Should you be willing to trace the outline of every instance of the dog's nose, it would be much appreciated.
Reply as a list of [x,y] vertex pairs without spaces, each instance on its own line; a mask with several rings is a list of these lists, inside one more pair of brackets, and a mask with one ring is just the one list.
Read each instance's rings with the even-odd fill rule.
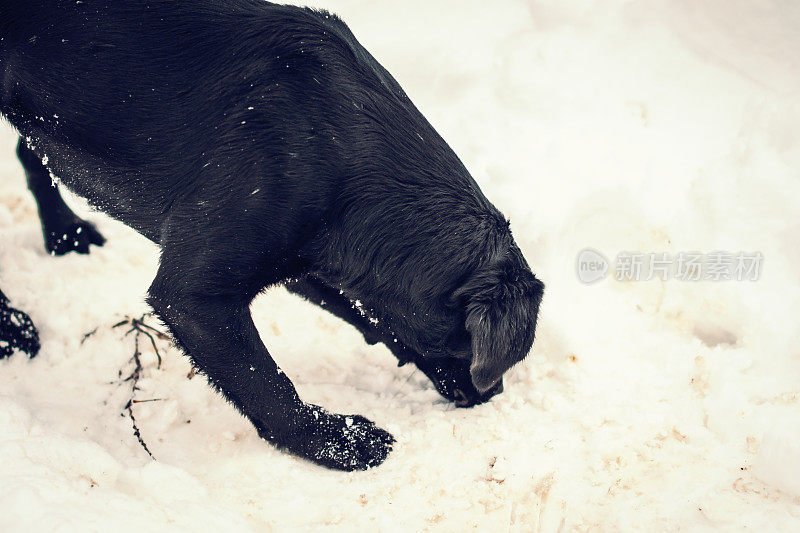
[[455,389],[453,393],[455,405],[459,407],[469,407],[486,402],[494,396],[502,393],[504,389],[502,379],[494,385],[494,386],[481,395],[474,390],[469,395],[460,389]]
[[502,377],[495,385],[483,394],[482,400],[485,401],[496,395],[502,393],[504,389]]
[[502,393],[504,390],[503,380],[501,379],[490,392],[492,396]]

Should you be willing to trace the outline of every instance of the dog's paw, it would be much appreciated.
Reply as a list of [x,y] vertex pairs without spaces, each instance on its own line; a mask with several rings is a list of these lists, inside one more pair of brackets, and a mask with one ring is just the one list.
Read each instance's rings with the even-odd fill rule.
[[27,353],[32,357],[36,355],[40,347],[38,333],[31,319],[23,312],[5,305],[0,305],[0,359],[11,355],[18,350]]
[[347,471],[362,470],[380,465],[385,460],[392,449],[395,439],[390,433],[378,427],[371,421],[359,415],[342,415],[331,413],[317,406],[307,405],[304,410],[303,422],[300,429],[294,433],[290,442],[281,445],[290,451],[328,468]]
[[471,407],[485,402],[503,391],[503,384],[502,380],[489,390],[483,394],[478,391],[472,382],[468,361],[454,358],[418,358],[415,362],[418,367],[431,381],[439,394],[453,403],[458,407]]
[[105,243],[105,239],[93,223],[87,221],[76,217],[70,221],[58,227],[45,229],[45,246],[48,252],[53,255],[64,255],[73,251],[82,254],[88,254],[90,250],[91,245],[101,246]]

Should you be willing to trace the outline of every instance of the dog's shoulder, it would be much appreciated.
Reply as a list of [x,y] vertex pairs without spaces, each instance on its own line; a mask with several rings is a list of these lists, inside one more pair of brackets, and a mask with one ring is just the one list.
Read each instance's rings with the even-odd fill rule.
[[257,26],[253,28],[271,51],[281,49],[288,56],[305,59],[303,66],[309,69],[319,69],[321,73],[336,73],[338,86],[376,91],[403,102],[409,102],[408,97],[394,77],[364,48],[344,21],[338,15],[323,9],[273,4],[261,5],[261,13],[257,19]]

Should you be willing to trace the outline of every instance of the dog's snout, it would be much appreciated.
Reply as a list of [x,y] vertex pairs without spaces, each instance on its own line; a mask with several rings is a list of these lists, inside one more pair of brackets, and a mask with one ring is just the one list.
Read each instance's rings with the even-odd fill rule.
[[489,395],[492,396],[502,393],[504,390],[503,380],[502,379],[489,391]]
[[470,407],[484,403],[488,401],[493,397],[503,392],[504,388],[502,379],[481,395],[474,390],[470,393],[465,392],[461,389],[457,388],[453,391],[453,401],[457,407]]
[[459,389],[455,389],[454,393],[454,402],[457,407],[467,407],[475,404],[473,403],[463,391]]
[[503,392],[504,388],[502,377],[500,380],[485,392],[482,395],[480,400],[484,402],[487,401],[491,398]]

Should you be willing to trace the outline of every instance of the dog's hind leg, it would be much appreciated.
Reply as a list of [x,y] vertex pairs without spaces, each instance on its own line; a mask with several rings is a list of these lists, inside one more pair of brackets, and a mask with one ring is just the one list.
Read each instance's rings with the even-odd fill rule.
[[27,145],[24,140],[20,139],[17,150],[18,157],[25,170],[29,188],[35,197],[38,207],[45,245],[48,252],[54,255],[63,255],[72,251],[84,254],[89,253],[90,245],[103,246],[105,239],[91,222],[81,219],[67,206],[62,197],[48,170],[37,156]]
[[502,391],[502,384],[482,396],[473,386],[469,370],[469,361],[449,358],[426,358],[404,345],[394,334],[379,327],[357,309],[349,298],[337,289],[328,285],[323,281],[311,275],[285,282],[286,288],[291,292],[322,308],[355,327],[364,337],[367,343],[373,345],[381,342],[385,344],[402,365],[411,362],[430,379],[437,391],[445,398],[453,402],[460,407],[469,407],[486,401],[494,395]]
[[8,298],[0,291],[0,359],[13,354],[15,350],[23,351],[32,357],[36,355],[40,347],[37,330],[28,315],[10,306]]
[[[391,435],[361,416],[333,414],[319,407],[302,402],[288,377],[280,370],[262,342],[251,317],[249,305],[260,287],[279,281],[284,269],[278,264],[263,266],[265,260],[242,243],[249,240],[240,234],[236,238],[201,231],[190,235],[183,233],[170,243],[168,233],[163,242],[160,268],[149,292],[148,302],[167,325],[178,343],[210,381],[253,423],[261,437],[295,454],[331,468],[353,470],[377,466],[386,458],[394,441]],[[253,286],[254,270],[269,273],[270,280],[261,280]]]

